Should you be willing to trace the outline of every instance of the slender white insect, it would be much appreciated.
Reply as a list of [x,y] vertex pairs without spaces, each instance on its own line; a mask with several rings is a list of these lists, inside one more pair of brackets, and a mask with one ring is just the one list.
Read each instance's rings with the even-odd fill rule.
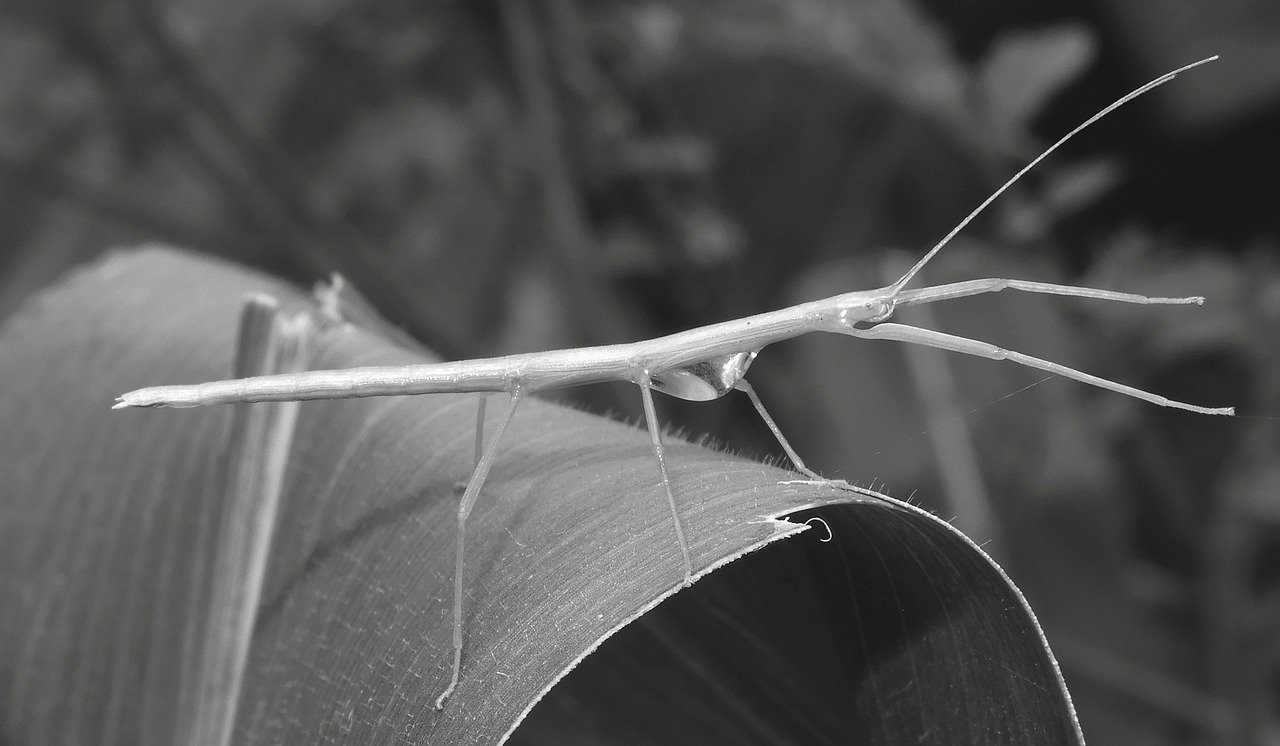
[[[462,616],[466,521],[491,468],[501,437],[523,397],[540,390],[608,381],[627,381],[640,388],[648,429],[684,565],[683,585],[691,583],[694,569],[665,463],[663,444],[652,398],[653,389],[682,399],[702,401],[718,398],[735,389],[746,394],[799,471],[816,480],[823,479],[803,464],[744,377],[759,350],[773,343],[812,332],[833,332],[861,338],[909,342],[997,360],[1005,359],[1159,405],[1205,414],[1232,415],[1233,408],[1210,408],[1180,402],[989,343],[888,321],[897,307],[1014,289],[1027,292],[1143,304],[1203,304],[1203,297],[1166,298],[1014,279],[984,278],[912,290],[905,287],[948,242],[1024,174],[1082,130],[1129,101],[1195,67],[1216,59],[1216,55],[1170,72],[1125,95],[1072,130],[1020,170],[975,209],[893,284],[875,290],[857,291],[640,342],[441,363],[318,371],[142,389],[123,394],[114,407],[187,407],[240,402],[285,401],[442,393],[479,393],[481,410],[477,423],[477,463],[458,507],[453,630],[454,658],[451,681],[435,703],[438,710],[458,684],[463,646]],[[480,427],[486,395],[505,391],[511,396],[505,412],[486,446]]]

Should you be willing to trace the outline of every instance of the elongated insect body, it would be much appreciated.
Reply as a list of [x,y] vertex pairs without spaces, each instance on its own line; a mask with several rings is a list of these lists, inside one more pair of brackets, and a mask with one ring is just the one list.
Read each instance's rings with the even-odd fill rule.
[[[188,385],[151,387],[123,394],[114,407],[189,407],[242,402],[325,399],[442,393],[504,392],[519,382],[528,392],[619,380],[637,383],[638,372],[648,370],[653,376],[672,381],[679,369],[743,355],[743,344],[751,350],[817,330],[841,313],[836,297],[690,330],[641,342],[512,355],[474,360],[391,367],[369,367],[227,380]],[[717,397],[679,397],[700,400]]]
[[1207,408],[1168,399],[1048,361],[954,335],[887,322],[895,307],[1012,289],[1030,292],[1143,304],[1203,304],[1203,297],[1166,298],[1019,280],[988,278],[914,290],[901,290],[897,284],[873,291],[855,292],[636,343],[590,347],[453,362],[316,371],[140,389],[122,395],[113,407],[190,407],[242,402],[288,401],[445,393],[509,392],[517,384],[526,392],[619,380],[648,386],[678,398],[701,401],[717,398],[734,389],[759,351],[769,344],[813,332],[827,332],[859,337],[911,342],[978,356],[1010,360],[1158,404],[1206,414],[1230,414],[1229,408]]
[[[525,395],[542,390],[609,381],[631,382],[640,389],[653,450],[683,561],[683,585],[692,582],[693,565],[668,471],[651,391],[695,401],[713,400],[737,389],[747,395],[798,471],[815,480],[823,479],[807,467],[792,448],[744,376],[759,352],[772,343],[810,333],[824,332],[918,344],[1033,367],[1162,406],[1204,414],[1231,415],[1234,409],[1206,407],[1177,401],[1049,361],[976,340],[888,321],[897,307],[1009,290],[1139,304],[1203,304],[1202,297],[1163,298],[1098,289],[1003,278],[986,278],[916,289],[905,287],[952,238],[1023,175],[1077,133],[1125,103],[1185,71],[1217,58],[1212,57],[1175,70],[1129,93],[1082,123],[1026,165],[977,207],[892,285],[872,290],[856,291],[639,342],[452,362],[305,372],[185,385],[146,388],[123,394],[114,407],[187,407],[240,402],[285,401],[460,392],[481,394],[476,436],[476,465],[459,504],[453,614],[454,659],[451,680],[435,703],[441,708],[459,681],[464,643],[462,618],[466,523],[497,453],[499,441]],[[481,427],[487,394],[506,391],[511,398],[499,424],[486,444]],[[849,490],[864,491],[841,482]]]

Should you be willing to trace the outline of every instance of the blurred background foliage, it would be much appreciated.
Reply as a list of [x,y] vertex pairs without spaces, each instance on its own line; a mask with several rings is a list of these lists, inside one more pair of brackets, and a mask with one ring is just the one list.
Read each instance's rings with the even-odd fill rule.
[[[798,340],[766,351],[752,378],[800,453],[818,470],[919,502],[954,520],[1002,562],[1042,617],[1092,743],[1277,743],[1280,739],[1280,405],[1280,255],[1276,254],[1280,108],[1280,9],[1266,0],[1161,4],[1133,0],[1027,3],[1010,0],[484,0],[479,2],[190,0],[0,0],[0,315],[67,269],[113,246],[159,241],[220,255],[307,283],[340,271],[392,322],[444,357],[458,358],[640,339],[892,280],[1015,169],[1088,115],[1146,79],[1214,52],[1225,58],[1154,92],[1083,135],[994,206],[923,273],[927,284],[989,275],[1066,282],[1154,294],[1208,296],[1203,309],[1122,307],[1031,296],[985,296],[918,310],[904,320],[995,342],[1195,403],[1239,407],[1232,421],[1171,412],[1006,365],[839,338]],[[658,403],[666,423],[760,458],[777,450],[747,403]],[[637,420],[640,402],[631,386],[565,392],[577,405]]]

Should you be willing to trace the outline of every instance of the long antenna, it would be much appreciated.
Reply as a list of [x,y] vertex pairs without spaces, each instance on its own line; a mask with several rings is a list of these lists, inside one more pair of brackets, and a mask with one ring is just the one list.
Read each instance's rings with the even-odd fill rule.
[[1085,129],[1121,106],[1155,88],[1174,79],[1179,74],[1218,59],[1217,54],[1164,74],[1127,94],[1098,112],[1070,131],[1018,171],[962,220],[934,246],[891,287],[895,292],[901,289],[945,246],[964,228],[993,202],[1028,172],[1061,146]]

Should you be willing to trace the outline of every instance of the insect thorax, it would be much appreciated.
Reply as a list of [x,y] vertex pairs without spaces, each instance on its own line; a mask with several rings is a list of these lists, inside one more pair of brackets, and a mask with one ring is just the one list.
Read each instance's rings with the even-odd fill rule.
[[759,351],[750,351],[716,357],[653,375],[651,381],[653,388],[665,394],[690,401],[706,401],[725,396],[743,377]]

